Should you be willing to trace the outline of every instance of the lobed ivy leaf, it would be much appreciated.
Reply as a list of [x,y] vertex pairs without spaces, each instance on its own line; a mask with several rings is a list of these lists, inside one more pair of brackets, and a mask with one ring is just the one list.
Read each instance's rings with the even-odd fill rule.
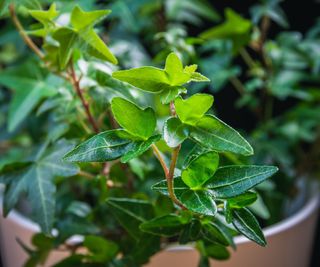
[[154,217],[154,213],[153,206],[149,202],[135,199],[117,198],[108,198],[107,203],[112,213],[119,222],[133,238],[138,239],[141,237],[142,233],[139,228],[140,224],[152,219]]
[[0,73],[0,84],[5,86],[14,91],[13,98],[10,102],[8,120],[8,130],[11,132],[15,130],[26,118],[39,103],[45,98],[55,95],[57,91],[53,84],[59,84],[59,78],[51,76],[47,76],[38,68],[34,66],[34,62],[24,62],[21,67],[9,69]]
[[146,140],[151,136],[155,129],[156,125],[156,118],[155,113],[153,109],[149,107],[145,109],[138,108],[138,106],[127,100],[119,97],[112,98],[111,106],[113,114],[119,125],[125,129],[129,133],[134,136],[138,137],[139,139]]
[[[167,103],[169,99],[172,100],[178,94],[185,91],[184,89],[180,90],[183,84],[193,81],[203,82],[201,81],[208,81],[205,77],[197,74],[194,67],[184,69],[181,61],[175,53],[171,53],[167,56],[166,61],[165,68],[163,69],[147,66],[132,69],[128,70],[124,70],[113,72],[112,76],[117,79],[130,84],[141,89],[149,92],[158,93],[162,92],[162,102]],[[202,79],[198,78],[202,76]],[[168,92],[172,90],[174,92]]]
[[71,25],[75,28],[73,29],[80,30],[89,27],[93,27],[94,25],[98,23],[111,13],[111,10],[96,10],[88,12],[83,11],[79,6],[75,6],[73,10],[72,11],[70,21],[71,19]]
[[183,226],[188,224],[191,220],[191,217],[182,216],[175,214],[169,214],[159,217],[153,218],[152,220],[148,221],[145,222],[140,225],[140,230],[149,233],[156,235],[164,236],[168,237],[178,235],[180,232]]
[[66,177],[76,175],[79,171],[78,167],[70,163],[63,163],[61,160],[62,155],[72,147],[67,143],[65,141],[57,142],[57,145],[51,149],[47,150],[45,145],[41,147],[30,162],[20,169],[14,169],[10,172],[6,171],[7,172],[0,176],[0,181],[6,184],[6,187],[3,204],[4,208],[4,214],[7,215],[16,205],[22,193],[27,193],[27,197],[33,207],[32,211],[35,217],[36,222],[40,224],[42,231],[46,234],[51,234],[51,231],[54,219],[55,201],[55,193],[56,187],[53,181],[54,177],[59,176]]
[[180,97],[176,98],[174,103],[175,105],[176,112],[180,120],[184,123],[191,125],[195,125],[204,115],[210,108],[212,105],[214,100],[212,95],[207,94],[194,94],[194,95],[186,99],[185,100]]
[[228,125],[223,122],[216,117],[212,115],[205,115],[196,123],[194,127],[190,128],[190,138],[195,141],[199,143],[203,146],[216,151],[223,152],[231,152],[247,156],[253,154],[253,150],[249,143],[235,130]]
[[206,183],[205,187],[213,191],[213,194],[218,198],[229,198],[234,197],[240,195],[268,178],[278,171],[278,168],[273,166],[225,166],[218,169],[210,180]]
[[192,189],[197,189],[201,188],[206,181],[212,177],[218,167],[219,163],[219,156],[216,152],[210,151],[199,155],[192,160],[185,169],[182,170],[181,177],[185,184],[189,186]]
[[235,53],[241,48],[248,43],[250,39],[250,35],[252,24],[250,20],[245,19],[228,7],[225,11],[225,18],[226,18],[225,22],[220,25],[214,27],[204,32],[200,36],[200,38],[207,39],[230,39],[233,44],[233,52]]
[[266,246],[266,241],[263,234],[258,222],[254,216],[248,209],[244,208],[240,209],[236,209],[232,211],[232,223],[237,230],[249,239],[253,241],[262,246]]
[[53,33],[53,38],[58,41],[60,45],[59,50],[59,60],[61,69],[65,68],[68,63],[75,48],[79,48],[86,53],[99,59],[108,61],[114,64],[117,64],[117,60],[106,45],[94,30],[93,26],[105,17],[112,11],[108,10],[103,10],[86,12],[82,10],[79,6],[75,6],[71,13],[71,27],[61,27],[56,29]]
[[57,17],[59,13],[57,12],[55,3],[52,3],[49,8],[49,9],[45,11],[43,10],[29,10],[29,14],[35,19],[39,21],[45,28],[47,28],[54,25],[54,23],[53,19]]

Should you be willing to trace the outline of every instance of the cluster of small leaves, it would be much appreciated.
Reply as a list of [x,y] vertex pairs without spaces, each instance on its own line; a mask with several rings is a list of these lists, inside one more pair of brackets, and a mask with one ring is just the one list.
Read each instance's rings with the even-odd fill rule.
[[[27,33],[42,38],[44,55],[43,65],[48,71],[29,66],[2,73],[0,83],[16,92],[10,107],[9,129],[12,133],[25,121],[37,106],[39,117],[47,115],[51,125],[46,143],[29,158],[5,166],[0,173],[0,182],[5,184],[4,209],[6,214],[19,204],[18,200],[25,194],[32,207],[33,219],[39,223],[44,233],[35,236],[33,240],[34,249],[23,245],[30,256],[27,266],[35,266],[44,262],[51,250],[65,245],[75,253],[55,266],[141,266],[165,244],[173,240],[183,244],[194,241],[201,255],[202,266],[206,266],[209,258],[225,259],[229,257],[228,246],[235,247],[232,237],[239,232],[263,247],[267,243],[252,211],[252,204],[259,198],[253,188],[275,173],[278,168],[271,166],[241,165],[225,165],[221,159],[226,155],[250,156],[254,153],[251,145],[235,130],[212,114],[213,97],[208,94],[195,94],[186,98],[187,86],[192,82],[209,82],[208,78],[197,72],[197,65],[184,66],[176,52],[168,55],[163,69],[149,66],[113,71],[114,67],[103,62],[118,63],[116,59],[95,31],[93,27],[111,12],[107,10],[86,12],[76,5],[69,14],[56,11],[56,5],[52,4],[48,10],[29,10],[30,15],[41,24]],[[48,72],[69,74],[72,62],[83,77],[81,85],[90,88],[89,92],[94,100],[91,108],[104,131],[92,136],[82,117],[76,118],[77,102],[72,100],[73,95],[62,79]],[[231,39],[230,51],[235,55],[248,43],[252,27],[251,23],[231,10],[227,10],[225,23],[201,36],[205,39]],[[191,22],[198,25],[198,16],[217,20],[214,10],[207,9],[206,0],[197,5],[190,1],[166,1],[166,15],[173,20]],[[192,148],[187,156],[180,152],[179,159],[183,164],[175,165],[162,175],[149,150],[158,149],[162,164],[167,164],[167,154],[180,148],[188,150],[190,143]],[[68,139],[87,139],[72,149],[68,141],[60,140],[62,136]],[[83,240],[73,245],[67,239],[77,234],[83,235]],[[171,109],[171,115],[164,118],[159,110]],[[77,253],[78,247],[85,247],[87,254]],[[105,119],[110,103],[111,119]],[[190,9],[195,16],[185,16],[185,11]],[[130,61],[122,64],[131,66],[140,65]],[[152,105],[146,99],[153,97],[156,104]],[[112,6],[124,9],[122,5],[115,2]],[[57,231],[57,235],[51,236],[53,226]],[[83,59],[92,59],[91,65]],[[65,121],[56,127],[56,121]],[[173,196],[169,186],[172,181]],[[66,22],[64,15],[70,15]],[[22,90],[27,83],[28,90]],[[92,58],[101,61],[95,63]],[[170,200],[174,196],[177,202]]]
[[[143,109],[131,102],[123,98],[114,98],[111,103],[112,112],[121,129],[107,131],[94,136],[79,145],[65,156],[65,160],[75,162],[101,162],[114,160],[120,158],[122,162],[126,162],[142,154],[154,143],[162,137],[169,147],[175,148],[179,146],[188,138],[198,144],[185,161],[185,165],[181,170],[181,175],[173,178],[173,188],[175,196],[188,212],[182,211],[177,214],[168,214],[153,218],[148,213],[148,203],[124,198],[119,199],[115,198],[109,199],[108,203],[114,215],[122,226],[135,238],[139,238],[141,231],[158,236],[178,236],[181,243],[200,240],[206,236],[214,244],[222,247],[223,253],[227,253],[223,247],[232,244],[232,239],[227,227],[223,228],[220,221],[215,218],[218,213],[223,214],[227,222],[231,224],[241,233],[261,245],[267,244],[257,221],[253,215],[246,207],[251,204],[257,199],[257,195],[249,190],[275,173],[278,168],[270,166],[229,166],[219,167],[219,152],[230,152],[247,156],[253,154],[253,149],[249,144],[240,134],[213,115],[206,115],[213,103],[213,96],[205,94],[196,94],[184,100],[180,95],[186,90],[183,85],[191,81],[208,81],[205,77],[195,71],[194,65],[183,68],[182,63],[176,55],[172,53],[167,56],[165,68],[144,67],[114,72],[113,77],[137,87],[145,91],[160,94],[163,103],[167,103],[169,99],[175,110],[176,116],[169,117],[164,124],[162,135],[158,134],[154,135],[156,124],[156,118],[155,111],[150,107]],[[168,176],[167,179],[153,185],[152,189],[168,196]]]

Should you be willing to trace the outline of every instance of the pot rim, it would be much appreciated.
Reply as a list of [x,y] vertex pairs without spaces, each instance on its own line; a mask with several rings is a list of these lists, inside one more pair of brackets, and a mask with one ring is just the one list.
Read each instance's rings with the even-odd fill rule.
[[[320,194],[314,194],[308,201],[299,211],[285,219],[267,227],[263,228],[263,232],[266,238],[273,236],[297,225],[303,221],[311,215],[320,205]],[[16,210],[12,210],[9,214],[6,219],[11,220],[30,231],[36,232],[40,232],[40,228],[38,224],[26,217]],[[183,250],[190,250],[195,248],[190,245],[179,245],[173,244],[168,246],[166,250],[176,250],[174,251]],[[244,243],[253,242],[243,236],[237,236],[234,238],[235,244],[239,245]],[[83,236],[79,235],[75,235],[68,240],[70,243],[80,241],[82,242]],[[2,209],[2,205],[0,206],[1,217],[3,214]],[[2,202],[2,198],[0,195],[0,203]]]

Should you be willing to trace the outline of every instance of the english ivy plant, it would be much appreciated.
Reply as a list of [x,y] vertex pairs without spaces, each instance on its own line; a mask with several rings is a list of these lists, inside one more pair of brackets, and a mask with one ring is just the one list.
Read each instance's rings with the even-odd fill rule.
[[[31,257],[25,266],[33,266],[45,262],[50,250],[64,246],[71,250],[73,254],[54,266],[140,266],[149,261],[150,257],[172,242],[183,244],[194,242],[201,255],[201,266],[209,266],[209,258],[225,259],[229,257],[228,245],[234,247],[233,236],[240,233],[261,246],[267,245],[263,233],[250,207],[258,198],[253,188],[279,170],[275,166],[229,165],[224,163],[225,154],[237,154],[245,157],[253,154],[253,148],[237,131],[214,115],[212,108],[214,97],[208,94],[188,94],[187,85],[192,82],[209,82],[208,78],[197,71],[197,65],[184,66],[182,61],[176,53],[168,54],[163,68],[148,66],[116,71],[117,59],[95,31],[94,26],[109,14],[110,10],[85,11],[76,5],[68,15],[70,19],[61,24],[62,15],[53,3],[48,10],[30,10],[29,14],[38,22],[38,29],[25,32],[16,14],[14,5],[10,5],[11,17],[25,42],[41,60],[44,79],[34,87],[34,79],[24,84],[29,87],[24,93],[21,87],[24,78],[10,71],[2,74],[1,84],[17,91],[10,110],[12,115],[8,125],[9,131],[14,131],[43,99],[38,114],[49,113],[53,122],[45,141],[31,156],[5,165],[0,172],[0,182],[6,185],[3,202],[5,215],[18,206],[19,200],[24,193],[31,206],[33,219],[41,226],[42,232],[33,238],[34,249],[22,244]],[[91,99],[93,88],[99,86],[103,90],[112,85],[120,89],[116,97],[103,98],[105,92],[97,95],[106,102],[103,108]],[[83,241],[71,246],[67,238],[81,234]],[[38,47],[29,36],[42,37],[42,48]],[[90,189],[86,194],[77,189],[78,183]],[[27,113],[16,117],[17,111],[27,105]],[[229,21],[240,20],[234,13],[228,12]],[[55,91],[49,78],[62,88]],[[78,247],[87,249],[85,254],[78,252]],[[77,117],[66,116],[65,109]],[[148,164],[153,165],[153,171],[149,170]],[[56,196],[62,201],[56,203]],[[62,106],[56,104],[64,100]],[[101,71],[108,67],[110,71]],[[229,27],[227,21],[224,27]]]

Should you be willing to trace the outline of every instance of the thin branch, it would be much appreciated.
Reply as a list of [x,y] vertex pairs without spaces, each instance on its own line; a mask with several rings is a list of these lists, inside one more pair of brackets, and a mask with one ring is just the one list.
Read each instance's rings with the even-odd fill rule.
[[84,177],[92,179],[96,177],[90,173],[80,170],[78,173],[78,175],[80,175]]
[[236,77],[230,77],[229,80],[230,82],[237,91],[241,96],[245,95],[246,93],[244,86],[240,80]]
[[20,34],[24,41],[29,47],[32,50],[43,60],[44,59],[44,55],[43,53],[32,40],[25,32],[25,31],[19,20],[16,15],[14,4],[10,4],[9,7],[10,14],[13,22],[18,30],[19,34]]
[[97,124],[91,113],[88,102],[87,101],[84,97],[82,90],[80,87],[79,80],[78,80],[74,69],[73,62],[71,59],[70,64],[70,73],[72,81],[72,84],[75,90],[81,101],[83,106],[86,113],[86,115],[95,133],[99,133],[99,129]]
[[164,171],[166,179],[167,178],[169,177],[169,170],[161,154],[161,153],[158,148],[155,144],[152,144],[152,148],[154,153],[156,157],[159,161]]

